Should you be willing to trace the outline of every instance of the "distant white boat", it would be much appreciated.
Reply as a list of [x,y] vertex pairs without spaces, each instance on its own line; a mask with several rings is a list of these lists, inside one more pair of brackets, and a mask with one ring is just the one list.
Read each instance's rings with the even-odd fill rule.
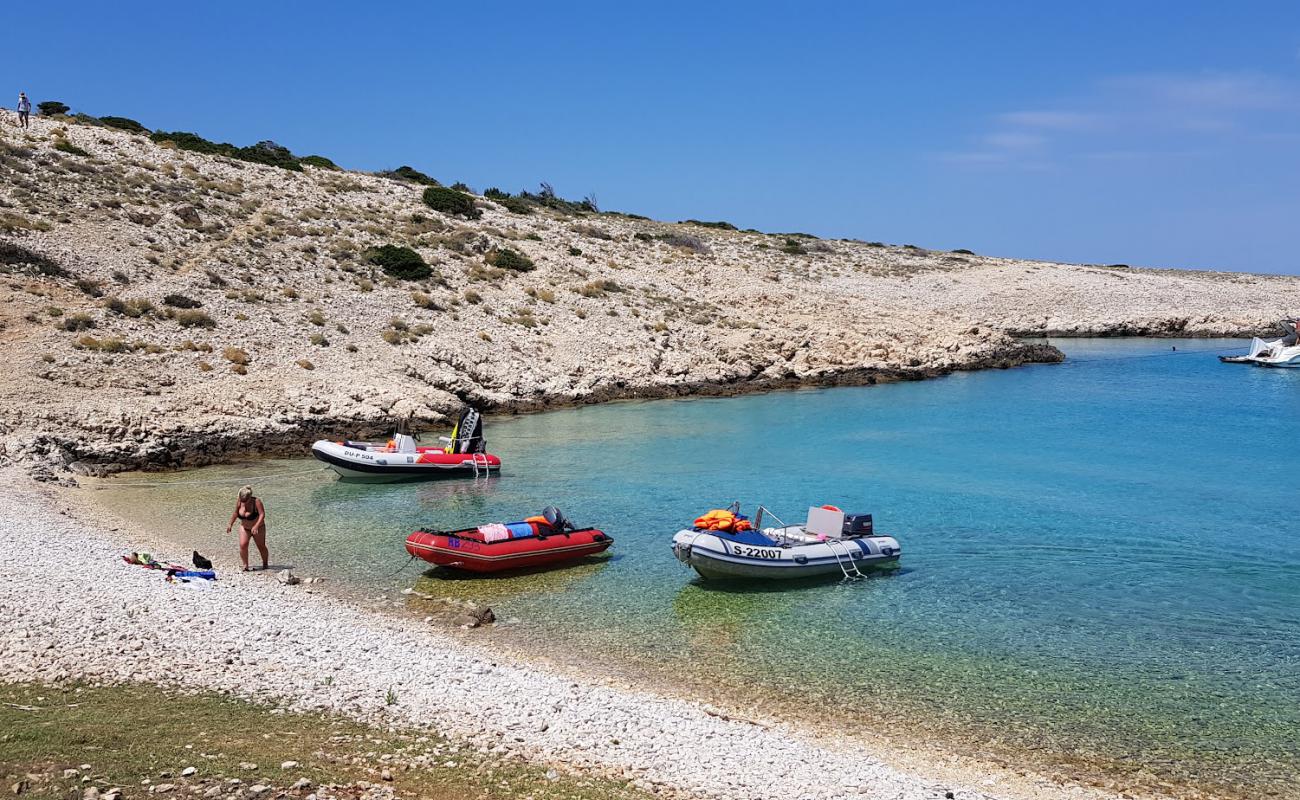
[[1220,361],[1227,363],[1246,363],[1274,367],[1300,367],[1300,335],[1297,331],[1298,320],[1293,318],[1280,321],[1279,325],[1285,333],[1281,338],[1271,341],[1266,341],[1257,337],[1252,340],[1249,353],[1243,356],[1220,356]]

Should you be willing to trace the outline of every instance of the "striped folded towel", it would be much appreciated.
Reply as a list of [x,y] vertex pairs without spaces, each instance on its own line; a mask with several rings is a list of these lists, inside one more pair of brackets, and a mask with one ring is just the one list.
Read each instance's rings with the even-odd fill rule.
[[484,541],[488,543],[507,540],[511,538],[511,533],[507,526],[501,523],[494,523],[478,527],[478,532],[484,537]]

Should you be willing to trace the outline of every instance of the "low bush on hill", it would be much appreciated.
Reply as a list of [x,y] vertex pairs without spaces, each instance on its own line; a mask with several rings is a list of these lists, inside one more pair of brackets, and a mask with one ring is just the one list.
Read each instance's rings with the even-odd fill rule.
[[59,101],[44,101],[37,104],[38,113],[42,116],[53,116],[67,114],[70,110],[69,106]]
[[172,316],[181,327],[190,328],[196,327],[205,328],[216,328],[216,322],[205,311],[194,309],[177,310]]
[[503,198],[497,199],[499,203],[512,213],[519,214],[531,214],[535,206],[527,201],[517,197],[508,196]]
[[521,272],[527,272],[535,269],[535,264],[530,258],[509,248],[502,248],[489,252],[485,257],[487,263],[499,269]]
[[476,206],[472,197],[464,193],[449,188],[437,186],[430,186],[424,190],[422,197],[424,203],[433,210],[448,214],[461,216],[467,219],[478,219],[482,213]]
[[61,138],[56,140],[54,147],[57,150],[73,155],[85,157],[90,155],[87,151],[73,144],[65,139]]
[[109,312],[132,318],[139,318],[155,315],[155,308],[152,302],[143,298],[122,299],[117,297],[109,297],[104,300],[103,305]]
[[730,223],[723,221],[704,221],[689,219],[684,221],[680,224],[688,224],[702,227],[725,230],[736,231],[737,227]]
[[212,155],[219,155],[235,159],[279,167],[293,171],[302,171],[301,163],[287,148],[268,140],[246,147],[240,147],[227,143],[213,142],[193,133],[180,131],[175,132],[155,131],[150,138],[159,143],[170,143],[180,149]]
[[91,315],[83,312],[79,312],[66,316],[58,326],[66,331],[75,331],[84,330],[96,327],[96,321]]
[[385,176],[432,187],[442,186],[437,180],[426,174],[409,166],[405,165],[389,171],[380,174]]
[[201,307],[201,302],[185,295],[172,293],[167,295],[163,299],[163,303],[168,306],[181,309],[191,309]]
[[98,122],[102,125],[134,133],[147,133],[150,131],[138,121],[128,118],[116,116],[107,116],[98,118]]
[[367,262],[379,267],[389,276],[403,280],[421,280],[432,275],[432,269],[417,252],[407,247],[388,244],[370,250],[366,255]]
[[306,165],[329,170],[339,170],[339,167],[331,160],[323,156],[317,155],[309,155],[299,159],[300,163]]

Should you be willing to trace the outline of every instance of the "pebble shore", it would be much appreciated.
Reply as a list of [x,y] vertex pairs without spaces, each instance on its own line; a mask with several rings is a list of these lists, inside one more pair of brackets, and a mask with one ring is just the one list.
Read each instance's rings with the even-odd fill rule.
[[330,712],[371,723],[411,728],[427,726],[492,756],[520,758],[570,771],[614,777],[663,795],[745,800],[760,798],[872,798],[895,800],[990,800],[1035,797],[1100,798],[1096,790],[1042,783],[1035,791],[1021,787],[978,790],[936,782],[890,766],[855,743],[834,744],[786,724],[760,725],[728,717],[697,703],[593,683],[541,667],[512,662],[428,628],[417,619],[377,613],[339,599],[277,582],[273,573],[236,573],[233,560],[216,560],[220,579],[206,589],[170,584],[157,572],[123,564],[120,554],[143,546],[67,510],[58,490],[37,486],[15,469],[0,470],[0,676],[9,681],[117,683],[132,682],[217,691],[270,702],[291,710]]

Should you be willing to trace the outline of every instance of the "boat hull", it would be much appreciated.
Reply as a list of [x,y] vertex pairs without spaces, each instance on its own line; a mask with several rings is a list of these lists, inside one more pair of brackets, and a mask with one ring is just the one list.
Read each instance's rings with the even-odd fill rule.
[[412,555],[439,566],[472,572],[485,573],[559,565],[603,552],[613,544],[613,539],[597,529],[582,529],[574,531],[495,542],[484,542],[467,536],[458,536],[456,532],[415,531],[406,538],[406,550]]
[[896,540],[887,536],[874,536],[780,547],[768,547],[739,544],[708,533],[685,530],[674,536],[673,549],[675,556],[705,578],[720,579],[781,580],[845,575],[845,570],[889,570],[898,569],[901,550]]
[[312,456],[327,464],[343,479],[351,481],[380,482],[406,481],[486,475],[500,470],[501,462],[497,456],[488,454],[445,454],[435,448],[409,453],[364,449],[338,442],[318,441],[312,445]]

